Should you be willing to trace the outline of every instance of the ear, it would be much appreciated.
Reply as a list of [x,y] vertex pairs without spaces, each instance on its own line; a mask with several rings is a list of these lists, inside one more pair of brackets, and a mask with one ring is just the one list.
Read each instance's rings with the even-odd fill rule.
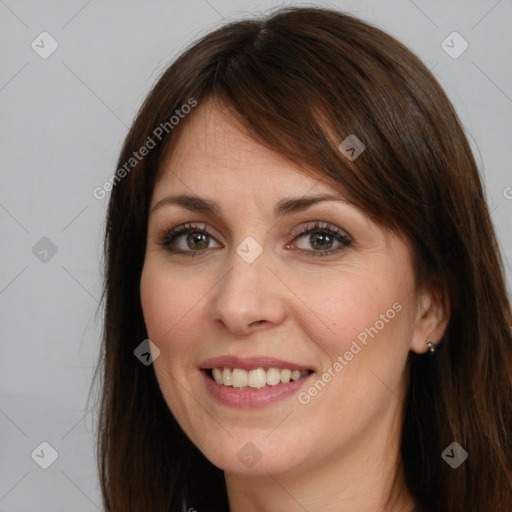
[[417,295],[415,324],[414,331],[410,346],[411,350],[419,354],[425,353],[428,349],[427,342],[438,344],[442,338],[449,322],[451,312],[449,298],[447,293],[439,287],[432,286],[428,289],[424,289]]

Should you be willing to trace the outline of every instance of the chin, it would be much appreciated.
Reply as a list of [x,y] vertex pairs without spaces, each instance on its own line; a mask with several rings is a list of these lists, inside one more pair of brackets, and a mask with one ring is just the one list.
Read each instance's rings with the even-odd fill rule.
[[273,443],[264,439],[265,434],[258,440],[250,440],[251,436],[245,435],[236,436],[233,438],[226,436],[223,442],[212,439],[207,439],[205,449],[199,444],[199,448],[207,459],[213,464],[228,473],[259,477],[265,477],[290,472],[304,461],[304,451],[298,457],[296,448],[300,443],[292,442],[289,437],[287,443],[284,437],[276,438]]

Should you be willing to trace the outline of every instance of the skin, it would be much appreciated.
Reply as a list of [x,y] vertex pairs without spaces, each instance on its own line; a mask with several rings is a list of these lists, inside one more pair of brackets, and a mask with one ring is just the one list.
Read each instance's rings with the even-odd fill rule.
[[[272,208],[280,199],[327,193],[343,197],[341,189],[302,173],[299,167],[251,139],[232,120],[227,109],[211,101],[200,105],[163,161],[163,172],[154,189],[151,206],[172,194],[192,194],[219,202],[222,214],[216,216],[167,204],[149,212],[146,254],[140,285],[142,305],[149,338],[162,351],[153,365],[164,398],[181,427],[211,462],[225,471],[231,512],[271,511],[382,512],[395,473],[403,477],[398,455],[404,395],[407,387],[406,361],[409,351],[427,352],[426,340],[440,341],[449,319],[445,300],[430,290],[415,290],[411,250],[405,240],[373,223],[366,214],[346,202],[321,202],[303,211],[275,219]],[[306,365],[317,373],[312,384],[342,356],[361,332],[371,326],[397,302],[403,307],[362,348],[306,405],[299,402],[296,395],[261,409],[240,409],[217,403],[207,390],[197,366],[206,359],[226,354],[244,357],[266,355]],[[208,228],[214,238],[206,237],[206,253],[196,257],[171,253],[159,243],[162,234],[189,221]],[[290,236],[290,230],[309,227],[316,220],[349,233],[353,244],[328,256],[312,258],[299,254],[298,249],[321,252],[308,235]],[[237,246],[249,235],[264,249],[260,256],[249,264],[236,253]],[[249,441],[263,456],[251,469],[242,464],[236,454]],[[416,504],[406,489],[395,511],[411,512]],[[182,234],[173,245],[190,253],[199,249]],[[335,240],[328,249],[340,247]]]

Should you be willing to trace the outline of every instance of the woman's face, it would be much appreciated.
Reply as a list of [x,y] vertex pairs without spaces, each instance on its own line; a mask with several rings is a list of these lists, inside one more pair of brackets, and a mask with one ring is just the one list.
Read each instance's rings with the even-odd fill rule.
[[[145,260],[141,280],[141,299],[149,338],[161,351],[153,366],[166,403],[185,432],[212,463],[231,473],[261,475],[310,470],[343,457],[355,457],[360,448],[368,455],[398,441],[406,379],[404,370],[409,349],[424,352],[425,342],[433,328],[424,300],[415,296],[411,252],[404,241],[370,221],[369,217],[343,200],[343,194],[325,182],[307,176],[284,158],[249,138],[227,121],[228,112],[208,102],[197,109],[173,150],[164,158],[162,178],[157,182],[152,199]],[[308,201],[322,195],[334,196],[334,200]],[[170,232],[185,227],[190,230],[175,236]],[[177,196],[193,196],[197,199],[171,200]]]

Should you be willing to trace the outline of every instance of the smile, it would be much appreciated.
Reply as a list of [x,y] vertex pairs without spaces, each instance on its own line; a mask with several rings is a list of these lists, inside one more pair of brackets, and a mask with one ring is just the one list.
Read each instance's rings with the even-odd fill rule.
[[240,408],[260,408],[285,399],[297,393],[316,372],[312,369],[288,361],[267,357],[259,357],[241,358],[233,356],[222,356],[205,361],[200,365],[199,369],[209,394],[218,402],[224,405]]
[[208,371],[211,378],[218,384],[230,387],[244,389],[251,388],[260,389],[264,387],[273,386],[283,383],[287,383],[291,381],[296,381],[308,375],[312,370],[303,370],[305,371],[287,369],[271,368],[266,369],[262,368],[253,369],[248,371],[240,368],[226,368],[214,368]]

